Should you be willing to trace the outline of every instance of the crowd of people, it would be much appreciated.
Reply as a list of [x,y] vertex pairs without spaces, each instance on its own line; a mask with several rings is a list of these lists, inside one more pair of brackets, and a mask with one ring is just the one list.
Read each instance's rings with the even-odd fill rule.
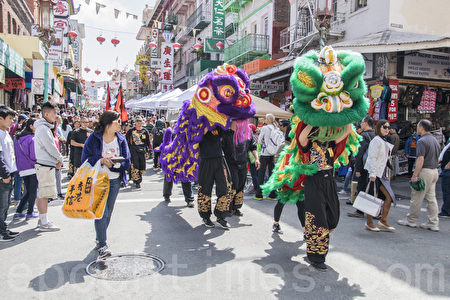
[[[103,217],[95,221],[96,245],[100,259],[112,255],[107,244],[106,233],[120,188],[128,185],[129,180],[133,189],[140,189],[147,166],[147,160],[152,158],[154,171],[160,171],[158,148],[163,141],[165,131],[176,124],[157,116],[145,117],[139,113],[130,115],[130,120],[122,123],[119,113],[112,111],[59,111],[55,105],[48,102],[31,110],[17,112],[6,106],[0,106],[0,241],[13,241],[20,233],[9,230],[6,221],[8,210],[11,204],[16,205],[13,220],[24,220],[38,219],[37,228],[41,231],[56,231],[60,228],[48,219],[48,202],[58,198],[65,199],[61,186],[63,166],[70,180],[86,160],[93,166],[99,159],[109,178],[110,189]],[[226,219],[231,216],[244,216],[241,210],[244,200],[244,192],[253,193],[255,200],[264,200],[264,195],[261,187],[272,173],[281,151],[291,142],[291,125],[289,120],[277,120],[271,113],[264,118],[238,131],[239,123],[232,122],[229,130],[217,129],[206,131],[200,145],[200,161],[197,182],[180,182],[187,207],[194,207],[194,185],[197,190],[197,210],[206,227],[215,227],[210,215],[215,214],[217,224],[226,231],[230,227]],[[354,189],[376,195],[384,201],[380,216],[366,215],[365,228],[373,232],[396,230],[388,221],[390,206],[397,201],[389,180],[395,172],[392,157],[399,149],[400,140],[395,127],[385,120],[376,122],[368,115],[357,126],[361,139],[358,154],[352,155],[343,189],[338,193],[345,193],[351,182],[357,182]],[[418,191],[411,189],[411,204],[408,216],[396,223],[415,228],[423,200],[427,199],[428,221],[419,226],[434,231],[439,231],[439,217],[450,217],[450,149],[448,143],[443,149],[430,133],[432,124],[429,120],[421,120],[417,125],[417,130],[406,143],[405,151],[408,155],[411,180],[413,184],[421,180],[425,183],[425,189]],[[339,203],[337,195],[332,157],[324,155],[323,159],[311,162],[323,164],[322,181],[326,178],[329,192],[336,196],[326,200],[332,209],[332,217],[324,216],[328,221],[335,220],[333,224],[327,224],[331,231],[339,220]],[[271,191],[265,199],[275,200],[273,232],[282,233],[279,221],[285,204],[278,199],[276,191]],[[319,211],[321,203],[305,203],[299,200],[296,205],[301,226],[305,227],[305,211]],[[439,213],[435,192],[440,170],[444,203]],[[162,200],[170,203],[173,183],[164,177]],[[307,133],[297,140],[306,153],[315,144],[309,141]],[[214,210],[211,202],[213,185],[217,198]],[[358,210],[348,216],[364,218],[364,213]],[[305,184],[314,186],[313,177]],[[375,226],[374,218],[380,219]],[[251,180],[246,180],[249,172]]]

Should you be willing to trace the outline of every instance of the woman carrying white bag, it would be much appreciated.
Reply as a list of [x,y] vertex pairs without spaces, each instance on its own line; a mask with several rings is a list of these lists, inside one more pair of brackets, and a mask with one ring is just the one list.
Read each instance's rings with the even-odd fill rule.
[[[381,230],[393,232],[396,229],[388,224],[387,218],[392,202],[395,202],[395,196],[390,186],[389,180],[386,176],[386,170],[393,145],[386,141],[391,126],[387,120],[379,120],[375,128],[375,136],[369,144],[367,161],[366,162],[364,168],[368,171],[370,180],[369,185],[370,186],[369,193],[370,195],[374,195],[384,201],[382,208],[382,215],[380,220],[378,223],[378,227],[374,225],[372,216],[366,214],[366,220],[365,228],[370,231],[377,232]],[[375,195],[374,192],[374,185],[375,187]]]

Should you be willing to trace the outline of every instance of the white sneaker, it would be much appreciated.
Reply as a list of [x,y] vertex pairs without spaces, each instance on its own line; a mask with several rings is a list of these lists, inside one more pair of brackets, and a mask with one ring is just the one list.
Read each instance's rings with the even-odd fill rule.
[[406,219],[400,219],[402,220],[398,220],[397,223],[400,225],[406,226],[414,228],[418,227],[417,226],[417,224],[415,223],[410,222]]
[[104,246],[98,249],[99,257],[98,255],[98,260],[105,259],[107,257],[111,256],[111,252],[108,247],[107,245]]
[[41,224],[39,220],[38,225],[39,232],[40,231],[45,232],[58,231],[61,229],[55,225],[51,222],[50,221],[46,224]]
[[422,223],[421,225],[420,223],[420,228],[430,230],[436,232],[440,231],[439,230],[439,227],[435,225],[433,225],[429,223]]

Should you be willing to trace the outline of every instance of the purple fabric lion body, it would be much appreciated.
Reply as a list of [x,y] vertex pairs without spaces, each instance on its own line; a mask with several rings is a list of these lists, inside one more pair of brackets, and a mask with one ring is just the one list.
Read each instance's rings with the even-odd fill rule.
[[197,90],[192,99],[184,101],[179,117],[173,131],[169,129],[165,131],[163,142],[159,148],[161,155],[159,160],[163,171],[169,181],[182,182],[194,181],[198,178],[199,155],[199,145],[205,132],[221,126],[225,130],[229,129],[232,120],[242,121],[251,118],[257,111],[251,98],[249,86],[250,81],[245,71],[233,65],[224,64],[208,74],[199,81]]

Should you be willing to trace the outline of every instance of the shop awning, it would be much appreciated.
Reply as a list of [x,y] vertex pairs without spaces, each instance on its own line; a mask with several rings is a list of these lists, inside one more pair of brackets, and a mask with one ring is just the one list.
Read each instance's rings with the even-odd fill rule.
[[341,42],[333,44],[332,47],[338,50],[353,50],[362,53],[383,53],[403,51],[409,51],[435,48],[450,47],[450,37],[421,34],[406,32],[402,32],[390,30],[369,34],[356,39]]
[[249,76],[251,81],[252,80],[267,80],[274,81],[275,75],[277,73],[279,73],[276,79],[277,80],[283,78],[287,76],[290,76],[291,73],[289,72],[285,74],[281,74],[280,72],[284,72],[283,71],[287,72],[287,70],[293,67],[295,60],[296,59],[290,59],[267,68],[263,70],[253,74]]
[[31,68],[33,64],[33,59],[41,60],[45,58],[45,55],[42,43],[38,37],[28,36],[21,36],[9,34],[0,34],[0,38],[2,39],[19,54],[25,58],[26,63],[27,67],[26,66],[26,71],[32,71]]
[[77,82],[78,88],[78,90],[76,86],[74,77],[71,75],[63,74],[64,82],[64,87],[67,88],[72,92],[74,92],[78,91],[78,93],[80,95],[81,95],[83,90],[82,91],[81,82],[79,81]]

